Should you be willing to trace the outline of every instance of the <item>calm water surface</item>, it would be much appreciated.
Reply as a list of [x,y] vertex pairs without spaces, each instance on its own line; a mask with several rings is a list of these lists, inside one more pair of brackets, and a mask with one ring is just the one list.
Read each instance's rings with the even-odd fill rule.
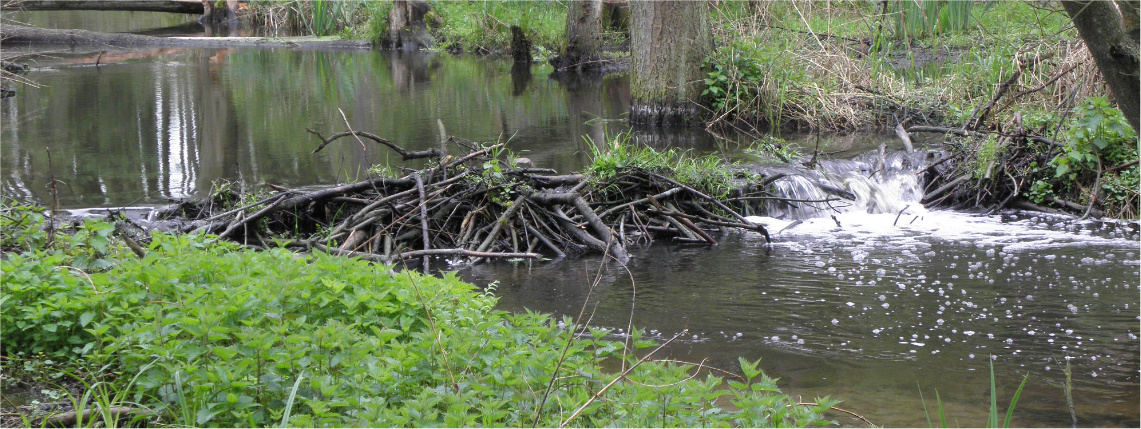
[[[726,233],[717,247],[660,245],[636,251],[629,272],[608,266],[588,303],[592,325],[624,329],[633,308],[634,325],[664,339],[687,327],[693,334],[669,349],[673,358],[733,369],[738,356],[756,360],[790,392],[810,399],[828,394],[881,426],[926,426],[918,389],[930,400],[938,389],[954,425],[975,426],[984,423],[989,387],[987,361],[993,356],[1003,406],[1025,373],[1031,377],[1015,417],[1016,426],[1068,426],[1070,417],[1062,391],[1064,361],[1071,359],[1079,426],[1138,426],[1139,243],[1131,226],[1018,215],[984,217],[952,212],[930,212],[895,227],[892,215],[843,214],[840,228],[829,218],[811,220],[782,233],[771,246],[753,234]],[[551,69],[540,64],[521,71],[498,59],[370,52],[306,52],[282,50],[161,50],[106,53],[95,67],[98,52],[66,51],[26,59],[40,68],[28,76],[43,88],[17,88],[19,96],[0,101],[0,167],[4,197],[42,205],[52,205],[51,177],[63,181],[55,198],[63,208],[157,205],[175,198],[203,196],[213,184],[306,186],[352,181],[376,164],[403,165],[384,149],[343,140],[314,155],[318,141],[306,128],[327,134],[344,130],[346,119],[354,129],[374,132],[412,150],[439,147],[441,122],[446,133],[478,141],[510,140],[509,148],[543,166],[569,173],[585,164],[590,150],[582,136],[598,141],[628,128],[622,120],[629,106],[626,77],[569,81],[548,78]],[[501,308],[577,315],[600,264],[596,257],[530,264],[487,264],[460,273],[478,285],[497,281]],[[740,147],[695,130],[665,133],[637,130],[641,142],[745,159]],[[892,141],[887,136],[825,139],[823,148],[853,155]]]

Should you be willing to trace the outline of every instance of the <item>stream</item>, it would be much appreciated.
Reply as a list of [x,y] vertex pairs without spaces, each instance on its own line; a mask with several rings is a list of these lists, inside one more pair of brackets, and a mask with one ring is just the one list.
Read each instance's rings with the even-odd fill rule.
[[[892,135],[864,134],[835,137],[784,135],[807,152],[818,146],[828,155],[816,172],[792,171],[776,184],[783,194],[807,200],[828,198],[820,182],[856,194],[856,204],[772,206],[767,214],[791,225],[773,236],[771,245],[754,233],[721,233],[716,247],[663,243],[633,249],[628,271],[591,257],[531,263],[489,263],[461,270],[461,277],[478,285],[494,284],[501,310],[536,311],[575,317],[586,304],[590,325],[624,330],[629,322],[663,342],[686,328],[690,332],[667,348],[668,357],[735,371],[738,357],[754,360],[788,392],[809,401],[826,394],[880,426],[927,426],[923,405],[933,412],[937,390],[951,425],[980,426],[986,422],[990,390],[989,361],[993,360],[1001,411],[1026,373],[1030,376],[1015,413],[1014,426],[1071,426],[1071,415],[1063,390],[1067,360],[1072,370],[1074,408],[1078,426],[1138,427],[1139,422],[1139,333],[1141,257],[1137,223],[1083,220],[1016,211],[990,215],[923,209],[914,171],[923,165],[922,155],[903,155]],[[365,176],[372,165],[410,166],[386,150],[344,139],[315,155],[310,152],[320,143],[306,128],[327,134],[351,128],[378,134],[412,151],[439,147],[441,132],[477,141],[508,141],[509,149],[541,166],[571,173],[588,163],[591,143],[630,129],[623,119],[629,108],[628,77],[555,79],[544,62],[522,70],[499,58],[420,53],[222,49],[165,49],[107,53],[61,48],[50,54],[20,60],[38,68],[26,77],[42,88],[18,87],[18,96],[0,101],[0,172],[4,199],[70,209],[160,206],[178,198],[207,196],[212,186],[252,187],[267,184],[296,187],[348,182]],[[633,130],[639,143],[721,155],[743,162],[755,161],[741,143],[715,138],[702,130]],[[751,167],[774,173],[783,167]],[[163,21],[157,28],[185,24]]]

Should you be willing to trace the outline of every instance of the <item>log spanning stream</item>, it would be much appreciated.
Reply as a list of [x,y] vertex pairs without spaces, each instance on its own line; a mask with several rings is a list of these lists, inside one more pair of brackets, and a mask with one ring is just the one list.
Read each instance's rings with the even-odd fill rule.
[[[878,148],[895,146],[891,136],[822,139],[822,151],[834,154],[815,168],[759,167],[786,198],[817,201],[848,193],[843,203],[772,204],[764,215],[783,222],[770,221],[771,245],[757,231],[737,230],[714,234],[717,245],[661,243],[629,247],[629,273],[610,263],[587,299],[601,262],[597,256],[528,262],[491,262],[463,269],[461,276],[479,285],[494,284],[502,309],[576,316],[586,301],[590,324],[624,331],[632,313],[634,325],[664,339],[685,328],[695,335],[670,347],[672,358],[734,370],[738,356],[757,360],[789,392],[805,398],[829,395],[880,426],[926,426],[920,388],[930,409],[937,389],[953,425],[983,425],[989,401],[988,359],[993,359],[1002,409],[1025,373],[1030,379],[1015,414],[1016,426],[1070,426],[1072,416],[1063,391],[1067,359],[1072,370],[1074,414],[1080,426],[1136,427],[1139,423],[1139,250],[1136,224],[1071,219],[1017,211],[988,215],[928,209],[919,204],[923,190],[914,173],[923,166],[923,157]],[[345,139],[314,154],[319,141],[304,130],[342,130],[346,122],[418,152],[440,147],[441,133],[483,142],[506,141],[508,148],[539,166],[567,174],[583,168],[591,152],[582,135],[599,142],[627,127],[621,120],[629,105],[626,78],[550,80],[548,66],[535,65],[528,74],[496,59],[419,54],[228,49],[68,52],[33,60],[34,71],[26,76],[43,88],[18,88],[18,96],[0,101],[0,169],[4,197],[41,205],[75,209],[161,206],[177,198],[203,197],[224,180],[234,191],[274,185],[297,189],[358,181],[373,165],[423,167],[422,161],[402,161],[395,152]],[[634,130],[640,143],[750,160],[737,144],[719,142],[701,131],[657,132]]]

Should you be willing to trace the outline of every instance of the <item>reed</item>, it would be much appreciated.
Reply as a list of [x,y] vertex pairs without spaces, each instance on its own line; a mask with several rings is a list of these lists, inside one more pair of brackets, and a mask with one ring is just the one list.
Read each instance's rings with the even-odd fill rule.
[[[999,421],[999,413],[996,384],[993,366],[993,359],[989,363],[989,378],[990,395],[989,400],[988,415],[985,427],[990,428],[1007,428],[1011,427],[1014,411],[1024,388],[1028,380],[1029,372],[1025,375],[1021,383],[1011,398],[1003,419]],[[925,416],[930,427],[937,427],[945,428],[949,427],[941,398],[936,389],[936,408],[938,415],[938,426],[933,423],[921,390],[920,388],[919,393]]]

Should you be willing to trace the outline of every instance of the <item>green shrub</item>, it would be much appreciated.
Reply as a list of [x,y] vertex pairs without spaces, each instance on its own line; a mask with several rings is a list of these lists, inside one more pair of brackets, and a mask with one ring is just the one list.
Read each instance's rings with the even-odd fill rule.
[[[544,314],[494,311],[495,298],[450,275],[437,278],[326,254],[298,255],[282,249],[257,252],[205,237],[155,235],[144,258],[117,259],[112,269],[91,275],[60,266],[67,258],[65,251],[11,254],[2,260],[2,353],[27,359],[40,352],[78,368],[108,368],[119,375],[118,391],[100,393],[116,403],[137,403],[160,414],[161,423],[188,426],[521,426],[525,425],[648,426],[810,425],[826,423],[820,414],[835,402],[823,398],[816,407],[797,406],[751,363],[743,362],[746,381],[722,387],[722,379],[690,377],[691,366],[648,361],[613,386],[602,401],[591,399],[617,376],[604,370],[603,362],[627,359],[631,367],[638,359],[620,343],[606,340],[607,330],[592,329],[589,336],[577,337]],[[652,345],[635,335],[631,344],[641,349]]]
[[1103,97],[1091,97],[1074,109],[1074,117],[1067,126],[1067,139],[1063,153],[1054,158],[1053,162],[1056,176],[1074,178],[1083,171],[1094,171],[1137,159],[1137,136],[1120,111],[1109,104],[1108,100]]
[[1115,108],[1103,97],[1091,97],[1074,109],[1074,117],[1066,126],[1066,141],[1062,152],[1052,159],[1051,164],[1057,184],[1054,189],[1074,190],[1074,183],[1086,183],[1085,187],[1092,188],[1094,182],[1098,182],[1102,196],[1102,208],[1112,216],[1124,218],[1136,218],[1141,211],[1138,206],[1141,199],[1139,188],[1139,168],[1137,164],[1128,165],[1138,160],[1138,144],[1137,135],[1119,110]]

